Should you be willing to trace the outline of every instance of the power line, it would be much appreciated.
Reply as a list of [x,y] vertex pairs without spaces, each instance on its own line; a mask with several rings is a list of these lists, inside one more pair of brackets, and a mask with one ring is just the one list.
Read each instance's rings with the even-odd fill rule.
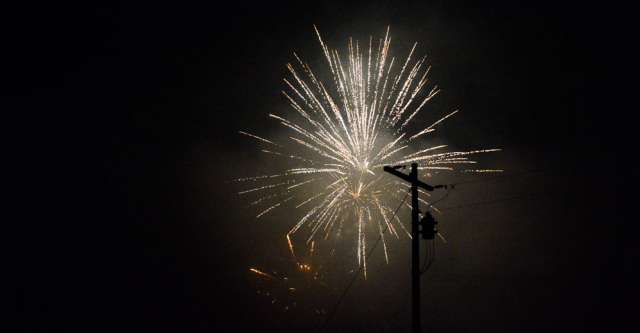
[[[338,309],[344,298],[348,292],[359,275],[363,268],[360,267],[347,286],[340,296],[337,302],[332,309],[320,330],[321,332],[325,329],[327,325],[336,313]],[[387,232],[389,226],[385,226],[385,228],[372,247],[365,259],[368,259],[379,244],[381,240],[383,235]],[[393,219],[406,200],[410,191],[407,192],[401,201],[391,217]],[[427,256],[425,256],[425,261],[422,268],[421,273],[425,273],[429,268],[434,258],[427,264]],[[449,194],[450,190],[447,190],[444,196],[430,204],[429,207],[433,206],[434,204],[443,200],[447,198]],[[433,248],[433,253],[435,253],[435,244],[432,244]],[[435,243],[435,240],[432,242]]]
[[487,182],[500,179],[526,175],[533,174],[543,174],[541,175],[556,174],[549,169],[535,169],[516,173],[508,174],[504,174],[487,178],[454,183],[449,184],[448,186],[452,186],[454,187],[458,185],[462,185]]
[[[445,199],[455,187],[457,185],[462,185],[476,183],[481,183],[499,179],[538,173],[547,174],[552,173],[548,170],[531,170],[515,174],[504,175],[478,180],[448,184],[446,187],[447,191],[444,196],[428,205],[428,208]],[[460,205],[442,208],[438,210],[452,210],[462,208],[494,203],[504,201],[515,200],[534,197],[539,194],[545,193],[543,192],[525,195],[519,195],[500,199],[483,201]],[[428,247],[425,247],[425,259],[424,259],[421,271],[421,275],[425,274],[430,268],[435,259],[435,253],[436,245],[434,240],[431,245],[433,251],[429,251]],[[402,302],[398,307],[397,311],[391,316],[391,322],[395,322],[399,314],[403,312],[407,304],[406,302]],[[409,294],[410,288],[406,288],[403,294],[402,300]]]
[[[393,315],[391,319],[393,321],[395,321],[400,313],[405,309],[407,302],[402,302],[398,309]],[[402,299],[405,299],[409,297],[407,297],[410,293],[411,288],[410,287],[406,287],[404,292],[403,295]]]
[[435,239],[431,242],[432,251],[429,251],[429,250],[428,246],[425,246],[425,258],[420,273],[423,274],[430,268],[432,264],[435,260]]
[[[474,206],[493,203],[502,201],[515,200],[535,196],[530,194],[528,195],[522,195],[494,200],[477,202],[463,205],[460,205],[443,208],[438,208],[441,210],[451,210],[470,206]],[[435,238],[431,244],[432,251],[429,251],[428,247],[425,247],[425,258],[422,265],[421,275],[426,274],[435,260],[435,251],[436,249]],[[448,197],[449,193],[454,189],[456,185],[462,184],[477,183],[488,181],[499,177],[493,177],[489,179],[452,184],[448,185],[446,194],[439,199],[429,204],[429,208]],[[397,311],[391,316],[391,322],[395,322],[399,314],[403,312],[407,304],[406,302],[402,302],[398,307]],[[508,177],[541,172],[536,170],[537,171],[530,171],[512,175],[508,175]],[[406,288],[403,294],[402,300],[409,294],[410,288]],[[499,178],[503,178],[506,176],[503,176]]]
[[[499,179],[540,173],[545,174],[553,174],[550,170],[538,169],[513,174],[503,175],[487,178],[480,180],[469,181],[453,183],[446,185],[447,191],[441,198],[429,204],[428,209],[436,203],[441,201],[448,197],[452,189],[459,185],[487,182]],[[341,294],[338,300],[328,315],[320,329],[321,333],[335,315],[341,304],[357,278],[364,267],[361,266]],[[536,196],[530,194],[528,195],[522,195],[494,200],[483,201],[467,204],[441,208],[438,209],[443,211],[488,204],[505,201],[522,199]],[[435,259],[435,239],[432,244],[433,252],[429,261],[429,252],[426,247],[427,254],[420,273],[422,274],[426,273]],[[365,258],[365,260],[369,258],[379,244],[383,236],[389,228],[386,225],[384,230],[378,238]],[[408,191],[395,210],[391,218],[394,218],[408,196]],[[400,311],[393,315],[395,318]]]
[[[441,210],[450,210],[481,205],[488,204],[505,201],[516,200],[530,198],[534,198],[538,196],[547,193],[545,192],[538,192],[540,193],[527,194],[514,196],[495,200],[491,200],[483,201],[467,204],[448,207],[444,208],[438,208]],[[435,259],[435,250],[436,246],[435,239],[432,243],[432,248],[431,259],[427,260],[430,254],[425,247],[426,253],[425,259],[423,262],[423,267],[421,271],[421,275],[426,273]],[[403,302],[398,306],[398,310],[392,315],[391,320],[393,322],[397,319],[398,315],[406,308],[407,302]],[[446,198],[450,191],[446,191],[448,192],[443,197],[429,205],[430,206]],[[405,289],[403,298],[404,300],[409,293],[410,287]],[[482,182],[480,181],[473,181],[476,182]]]
[[[350,289],[362,270],[364,266],[360,266],[358,270],[340,296],[338,300],[325,320],[319,331],[323,331],[336,313],[338,309],[344,298]],[[365,253],[365,260],[369,258],[372,254],[375,249],[379,244],[381,240],[383,235],[387,232],[389,226],[385,226],[384,230],[372,247],[367,256]],[[393,219],[407,198],[410,191],[408,191],[405,195],[391,217]]]
[[548,192],[540,192],[538,193],[534,193],[524,194],[493,200],[481,201],[465,204],[447,207],[439,208],[440,212],[441,211],[453,210],[467,207],[471,207],[490,204],[506,201],[518,200],[525,199],[530,199],[539,197]]

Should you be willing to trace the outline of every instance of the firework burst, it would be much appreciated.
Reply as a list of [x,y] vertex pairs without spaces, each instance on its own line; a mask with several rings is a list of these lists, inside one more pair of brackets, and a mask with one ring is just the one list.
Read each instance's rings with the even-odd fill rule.
[[[466,151],[448,151],[446,145],[428,146],[423,139],[437,129],[437,125],[458,112],[454,110],[428,126],[409,132],[407,126],[439,91],[436,85],[427,90],[429,69],[424,56],[414,60],[415,43],[406,58],[400,62],[390,55],[391,38],[387,27],[386,34],[375,43],[371,37],[364,46],[350,38],[347,45],[346,57],[326,45],[316,27],[314,26],[327,66],[329,80],[323,80],[294,52],[296,65],[287,64],[290,78],[285,78],[283,94],[293,110],[291,115],[268,114],[270,118],[278,122],[289,131],[288,139],[280,143],[245,131],[239,133],[256,140],[261,146],[262,152],[284,158],[290,163],[290,167],[275,174],[235,179],[247,185],[239,194],[255,196],[251,204],[264,207],[257,214],[258,219],[284,204],[290,205],[302,213],[287,234],[287,238],[301,236],[312,246],[315,239],[339,235],[348,227],[355,235],[357,261],[366,276],[367,229],[378,234],[382,240],[385,261],[389,260],[385,235],[387,229],[391,236],[398,238],[403,234],[411,236],[390,205],[395,205],[407,190],[407,185],[383,175],[382,166],[417,163],[422,173],[446,171],[481,172],[498,172],[502,170],[474,169],[459,169],[475,162],[469,159],[471,155],[496,151],[500,149],[482,149]],[[430,194],[421,192],[427,199]],[[425,204],[429,204],[428,200],[420,200]]]

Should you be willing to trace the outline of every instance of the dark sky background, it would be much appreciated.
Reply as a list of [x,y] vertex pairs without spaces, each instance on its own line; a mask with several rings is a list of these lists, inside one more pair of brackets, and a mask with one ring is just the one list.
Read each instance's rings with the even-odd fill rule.
[[[511,176],[457,187],[440,206],[448,209],[439,219],[448,244],[438,243],[437,260],[423,280],[424,331],[453,332],[628,331],[639,289],[633,285],[632,262],[640,253],[627,217],[619,210],[633,196],[625,195],[622,184],[635,177],[634,167],[623,153],[634,142],[628,137],[633,125],[620,117],[631,109],[621,98],[630,79],[622,49],[630,23],[623,10],[608,3],[593,6],[582,3],[488,1],[481,3],[456,1],[282,2],[151,2],[39,4],[15,5],[4,12],[5,93],[26,129],[14,131],[20,170],[27,174],[14,196],[25,199],[14,258],[17,265],[17,331],[143,332],[198,332],[260,330],[294,331],[318,329],[326,317],[314,309],[329,310],[352,275],[334,273],[329,287],[300,295],[300,309],[285,312],[255,291],[265,285],[248,272],[249,266],[283,267],[283,232],[292,221],[290,212],[280,211],[260,222],[230,179],[257,174],[276,165],[258,154],[256,144],[236,132],[247,129],[261,134],[276,133],[279,127],[265,115],[285,108],[281,80],[294,50],[313,63],[321,54],[311,25],[316,24],[333,47],[343,47],[347,37],[379,36],[391,24],[394,51],[401,55],[415,40],[432,65],[432,80],[444,89],[431,108],[435,117],[459,107],[463,112],[438,129],[439,137],[457,148],[502,147],[504,152],[480,158],[484,166],[502,168]],[[392,263],[384,265],[379,251],[372,256],[368,281],[357,280],[327,328],[332,331],[409,331],[409,241],[393,243]],[[475,178],[448,178],[441,181],[480,180]],[[336,260],[336,267],[354,260]]]

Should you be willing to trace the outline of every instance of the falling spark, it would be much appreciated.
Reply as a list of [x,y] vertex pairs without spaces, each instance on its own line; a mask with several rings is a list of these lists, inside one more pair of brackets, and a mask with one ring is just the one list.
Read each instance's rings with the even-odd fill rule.
[[437,234],[444,243],[447,243],[447,241],[445,237],[440,233],[442,232],[438,232]]
[[[448,113],[426,127],[415,124],[419,112],[441,91],[435,86],[425,93],[430,69],[424,57],[416,57],[417,42],[403,61],[398,61],[390,52],[391,39],[388,29],[376,45],[370,36],[368,45],[363,45],[349,37],[346,51],[341,52],[328,46],[322,38],[319,30],[313,26],[327,65],[327,71],[317,73],[294,52],[295,62],[285,65],[290,77],[284,79],[283,95],[293,111],[286,115],[267,114],[270,118],[278,122],[289,131],[288,140],[278,142],[243,131],[239,133],[252,138],[262,146],[277,147],[278,152],[261,146],[261,151],[277,158],[285,158],[291,167],[278,174],[241,178],[235,181],[256,183],[260,185],[238,192],[243,195],[263,194],[251,204],[268,204],[256,217],[262,217],[295,197],[295,209],[306,209],[286,235],[292,257],[297,261],[291,238],[305,226],[308,233],[305,237],[312,256],[316,239],[326,239],[334,229],[336,235],[341,235],[343,226],[355,232],[357,262],[366,276],[367,243],[366,236],[369,230],[379,235],[382,241],[385,261],[390,261],[384,232],[388,231],[397,238],[399,229],[411,236],[392,208],[406,191],[406,185],[382,174],[382,166],[417,163],[419,169],[431,172],[454,172],[487,173],[503,171],[490,169],[457,169],[477,162],[469,159],[471,155],[501,151],[498,149],[481,149],[466,151],[446,151],[447,145],[431,146],[421,141],[447,119],[457,114],[459,110]],[[297,263],[302,271],[310,269],[308,264]],[[275,194],[264,195],[263,191],[281,191]],[[437,211],[427,200],[419,201]]]
[[293,245],[290,238],[289,234],[286,235],[288,246],[294,260],[297,260],[294,250]]
[[249,270],[261,276],[268,277],[266,278],[272,279],[276,279],[275,277],[267,273],[266,273],[254,268],[250,268]]
[[259,213],[256,217],[257,218],[259,218],[270,211],[278,207],[284,203],[288,201],[294,197],[292,196],[288,198],[271,206]]
[[258,136],[253,134],[248,133],[243,131],[239,131],[239,133],[253,138],[261,141],[267,143],[277,146],[279,146],[278,145],[271,141]]
[[476,169],[472,170],[463,170],[463,172],[470,173],[499,173],[504,171],[505,170],[497,169]]

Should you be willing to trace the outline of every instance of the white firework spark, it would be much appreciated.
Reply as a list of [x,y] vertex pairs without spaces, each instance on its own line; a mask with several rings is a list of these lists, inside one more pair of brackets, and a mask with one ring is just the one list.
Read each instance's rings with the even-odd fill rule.
[[[365,48],[350,38],[347,47],[347,56],[343,57],[336,49],[329,49],[314,25],[331,78],[327,84],[294,52],[297,65],[286,64],[291,77],[283,79],[286,89],[281,92],[297,115],[298,122],[287,116],[268,114],[291,132],[288,141],[280,143],[243,131],[239,132],[258,141],[263,152],[285,158],[291,163],[291,168],[277,174],[240,178],[235,181],[257,183],[239,194],[262,194],[252,205],[262,204],[268,205],[257,214],[258,218],[291,200],[295,202],[295,208],[306,210],[287,233],[287,240],[305,226],[309,229],[305,237],[310,245],[317,238],[326,238],[333,233],[340,233],[345,223],[357,230],[356,245],[357,261],[366,274],[366,229],[374,230],[382,240],[385,259],[388,263],[387,245],[384,235],[386,230],[399,239],[399,229],[410,235],[390,206],[389,199],[399,199],[406,190],[406,185],[382,173],[382,166],[415,163],[425,172],[452,171],[484,173],[502,171],[498,170],[471,169],[457,170],[456,167],[477,163],[469,159],[470,155],[497,151],[501,149],[483,149],[467,151],[446,151],[447,145],[427,146],[419,140],[435,131],[437,125],[458,112],[454,111],[418,131],[407,133],[407,126],[432,98],[440,92],[436,85],[426,92],[430,67],[425,62],[426,56],[413,61],[416,42],[400,67],[390,55],[391,38],[388,27],[384,36],[375,44],[371,37]],[[421,199],[424,204],[431,204]]]

